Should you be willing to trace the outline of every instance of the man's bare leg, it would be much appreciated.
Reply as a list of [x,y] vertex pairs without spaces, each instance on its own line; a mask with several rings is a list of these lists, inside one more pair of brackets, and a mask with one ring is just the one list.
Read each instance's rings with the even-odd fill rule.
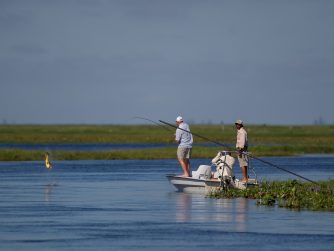
[[187,166],[187,170],[190,177],[191,176],[191,172],[190,161],[189,159],[186,159]]
[[242,171],[243,179],[240,181],[244,182],[247,182],[248,180],[247,168],[249,168],[247,166],[243,166],[241,169]]
[[187,162],[187,159],[178,159],[179,162],[182,168],[184,173],[183,175],[187,177],[191,176],[190,175],[189,172],[190,168],[190,164],[188,160]]

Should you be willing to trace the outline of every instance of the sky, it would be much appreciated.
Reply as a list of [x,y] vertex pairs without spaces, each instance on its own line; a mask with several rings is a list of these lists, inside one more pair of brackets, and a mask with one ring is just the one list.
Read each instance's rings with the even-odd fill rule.
[[334,88],[334,1],[328,0],[109,0],[0,0],[0,123],[19,124],[135,124],[147,122],[134,118],[138,116],[155,120],[174,121],[179,114],[187,121],[193,123],[220,123],[229,124],[240,118],[247,124],[313,124],[320,121],[329,124],[334,124],[333,100]]

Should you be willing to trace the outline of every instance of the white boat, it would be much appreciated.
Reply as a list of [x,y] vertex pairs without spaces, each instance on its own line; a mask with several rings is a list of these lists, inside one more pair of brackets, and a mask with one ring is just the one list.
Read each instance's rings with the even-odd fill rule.
[[226,180],[214,179],[197,178],[180,176],[181,175],[168,174],[166,176],[170,183],[180,192],[190,192],[190,193],[194,192],[207,193],[213,191],[211,190],[220,189],[231,188],[244,189],[258,185],[256,179],[248,179],[248,182],[246,183],[241,182],[237,179]]
[[[258,185],[254,169],[252,169],[255,175],[255,178],[249,178],[246,183],[240,181],[234,177],[233,168],[234,163],[234,159],[229,152],[224,151],[218,153],[216,157],[212,161],[212,165],[200,165],[197,170],[192,172],[192,177],[187,177],[179,175],[171,174],[165,175],[169,181],[178,191],[183,192],[193,192],[208,193],[213,190],[220,189],[230,189],[228,188],[244,189]],[[215,172],[212,171],[212,166],[217,166]]]

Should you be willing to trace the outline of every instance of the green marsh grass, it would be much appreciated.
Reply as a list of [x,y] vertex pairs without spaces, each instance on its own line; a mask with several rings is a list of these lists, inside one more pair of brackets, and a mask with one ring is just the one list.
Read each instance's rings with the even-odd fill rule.
[[[174,127],[169,131],[157,125],[0,125],[0,144],[45,144],[43,145],[54,144],[115,143],[166,144],[167,147],[156,149],[146,149],[100,152],[56,151],[52,152],[55,159],[150,159],[175,158],[175,151],[176,145],[174,141]],[[251,153],[257,156],[282,156],[308,154],[334,154],[334,126],[288,126],[250,125],[245,127],[248,131]],[[199,125],[190,125],[193,132],[215,141],[234,147],[236,135],[236,131],[234,125]],[[0,160],[37,160],[44,155],[44,151],[35,151],[12,149],[4,149],[0,151]],[[216,155],[217,151],[225,149],[223,147],[212,144],[215,147],[205,147],[200,143],[210,143],[203,139],[195,136],[194,141],[193,158],[211,158]]]

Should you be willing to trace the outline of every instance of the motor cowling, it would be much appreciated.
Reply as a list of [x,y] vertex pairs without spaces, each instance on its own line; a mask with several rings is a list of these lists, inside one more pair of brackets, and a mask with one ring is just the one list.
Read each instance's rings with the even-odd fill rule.
[[196,171],[192,171],[192,177],[196,179],[210,179],[211,177],[212,172],[211,171],[211,166],[207,165],[200,165],[198,169]]
[[235,158],[232,157],[229,153],[225,152],[218,152],[218,153],[215,158],[212,159],[212,164],[216,166],[216,171],[214,174],[214,178],[220,178],[225,176],[232,177],[234,176],[233,170],[233,166],[235,162]]

